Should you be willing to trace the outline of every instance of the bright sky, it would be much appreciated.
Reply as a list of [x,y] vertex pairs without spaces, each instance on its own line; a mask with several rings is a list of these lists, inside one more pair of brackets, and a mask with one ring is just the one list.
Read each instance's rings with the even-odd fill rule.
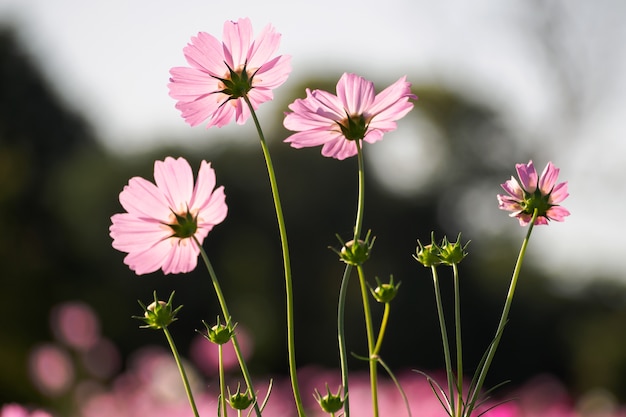
[[[72,107],[85,113],[109,148],[133,150],[165,142],[167,137],[189,137],[190,142],[207,133],[203,128],[190,129],[182,121],[166,88],[170,67],[185,64],[182,49],[193,35],[202,30],[220,37],[224,20],[250,16],[256,31],[271,22],[283,36],[280,53],[292,55],[293,72],[288,83],[294,83],[322,68],[339,72],[350,71],[391,82],[408,73],[414,83],[441,80],[494,99],[528,138],[555,138],[535,145],[550,149],[565,181],[569,179],[571,196],[566,205],[574,214],[563,224],[556,224],[537,233],[535,255],[544,257],[549,265],[584,281],[589,269],[599,267],[626,280],[622,267],[602,250],[618,261],[624,252],[618,239],[626,229],[626,221],[619,208],[626,204],[622,185],[626,163],[624,118],[626,106],[626,3],[621,0],[571,1],[430,0],[318,0],[314,2],[241,0],[221,3],[210,0],[118,0],[96,1],[74,0],[0,0],[0,23],[9,22],[19,29],[20,39],[43,67],[47,76]],[[585,96],[574,102],[583,116],[573,126],[563,114],[563,96],[556,93],[565,80],[556,78],[544,45],[527,35],[541,27],[541,16],[555,6],[562,23],[554,30],[563,32],[556,49],[564,53],[566,63],[575,63],[569,82],[584,89]],[[401,157],[391,146],[385,152]],[[579,251],[594,251],[589,259]],[[547,161],[536,161],[542,168]]]

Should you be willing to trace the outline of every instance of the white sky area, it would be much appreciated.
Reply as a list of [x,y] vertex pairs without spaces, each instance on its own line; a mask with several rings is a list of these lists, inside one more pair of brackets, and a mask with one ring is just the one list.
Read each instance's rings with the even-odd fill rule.
[[[42,67],[59,94],[73,108],[85,114],[109,149],[119,152],[139,150],[166,143],[168,138],[189,137],[189,143],[212,134],[201,127],[191,129],[182,121],[166,88],[170,67],[185,65],[182,49],[199,30],[221,37],[224,20],[251,17],[256,33],[269,22],[283,35],[280,53],[292,55],[293,70],[287,85],[312,76],[316,71],[355,72],[367,78],[391,82],[406,74],[412,82],[442,82],[497,103],[521,137],[528,137],[529,146],[541,146],[561,170],[561,179],[569,181],[571,197],[564,204],[573,214],[565,223],[536,229],[529,256],[541,257],[548,269],[558,272],[566,285],[583,282],[598,269],[626,281],[620,259],[626,254],[620,235],[626,232],[624,182],[626,170],[626,3],[622,0],[572,1],[430,0],[317,0],[313,2],[240,0],[225,3],[208,0],[0,0],[0,23],[10,23],[19,30],[19,39]],[[418,178],[428,173],[430,159],[423,156],[428,140],[419,145],[395,131],[391,140],[378,143],[379,154],[395,158],[396,172],[404,178]],[[553,33],[557,42],[551,50],[536,33],[555,16],[559,19]],[[554,50],[560,58],[566,77],[546,51]],[[578,95],[560,95],[565,84],[580,90]],[[399,131],[419,127],[401,123]],[[275,111],[268,103],[258,113]],[[535,161],[540,170],[548,161]],[[392,172],[389,181],[400,181]]]

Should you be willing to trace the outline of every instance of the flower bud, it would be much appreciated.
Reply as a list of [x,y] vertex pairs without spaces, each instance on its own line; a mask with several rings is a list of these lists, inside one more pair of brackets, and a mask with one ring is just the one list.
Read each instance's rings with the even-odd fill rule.
[[204,336],[213,343],[220,345],[228,343],[234,334],[234,326],[231,330],[229,323],[223,324],[220,323],[219,316],[217,319],[217,324],[210,327],[204,320],[203,323],[207,330],[207,335]]
[[469,243],[469,241],[462,247],[460,241],[461,235],[460,232],[455,243],[452,243],[448,241],[447,237],[444,237],[440,248],[440,252],[439,256],[443,264],[450,265],[456,264],[460,263],[467,254],[465,251],[465,249]]
[[230,389],[228,389],[229,393],[229,397],[227,401],[233,409],[238,410],[244,410],[252,404],[253,400],[249,394],[249,390],[247,389],[243,392],[240,391],[240,385],[238,385],[236,393],[232,394],[230,393]]
[[413,255],[416,260],[426,267],[430,267],[438,265],[441,263],[440,254],[440,247],[435,244],[434,239],[434,231],[431,235],[431,244],[424,246],[418,239],[418,246],[416,250],[416,254]]
[[155,290],[154,295],[154,301],[147,307],[140,301],[138,301],[141,306],[144,310],[144,316],[140,317],[135,316],[134,318],[140,319],[146,323],[146,325],[141,327],[145,328],[160,329],[165,328],[174,321],[177,320],[176,315],[182,307],[182,305],[173,310],[172,305],[174,292],[171,293],[168,302],[158,300],[157,295]]
[[341,397],[340,393],[342,388],[340,386],[336,394],[332,394],[329,389],[328,385],[326,385],[327,391],[326,395],[322,396],[316,388],[315,391],[314,396],[317,401],[322,409],[324,411],[331,414],[338,412],[343,407],[344,401]]
[[340,251],[333,250],[339,255],[340,259],[347,264],[354,266],[359,266],[369,259],[375,238],[370,239],[370,233],[368,230],[365,240],[352,240],[344,243],[338,235],[338,239],[343,246]]
[[392,301],[395,297],[398,291],[398,289],[401,283],[398,283],[396,286],[393,282],[393,276],[390,277],[390,282],[386,284],[382,284],[378,278],[378,277],[375,278],[378,284],[376,288],[370,290],[373,296],[378,302],[383,303],[388,303]]

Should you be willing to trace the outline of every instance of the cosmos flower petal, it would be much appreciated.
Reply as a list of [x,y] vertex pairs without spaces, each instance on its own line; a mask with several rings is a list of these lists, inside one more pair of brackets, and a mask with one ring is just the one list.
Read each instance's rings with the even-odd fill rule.
[[157,221],[148,221],[147,219],[127,213],[119,213],[112,216],[112,224],[110,227],[110,234],[113,239],[113,247],[118,250],[128,252],[140,250],[144,250],[154,245],[154,243],[166,239],[173,234],[170,228]]
[[529,193],[534,193],[537,187],[538,178],[537,173],[531,160],[526,164],[516,164],[516,169],[521,183],[521,187]]
[[249,49],[253,41],[253,33],[251,21],[247,18],[243,18],[236,21],[238,22],[230,21],[225,22],[223,29],[223,41],[226,59],[229,66],[234,69],[246,63]]
[[225,59],[222,44],[213,36],[204,32],[199,32],[196,37],[192,37],[190,42],[183,50],[184,55],[188,63],[192,68],[200,70],[207,75],[221,77],[224,75],[224,61]]
[[408,99],[417,99],[417,96],[411,93],[411,84],[406,81],[406,76],[396,81],[396,82],[382,91],[376,96],[375,101],[369,110],[372,114],[376,114],[375,122],[378,123],[382,121],[397,120],[403,117],[415,106]]
[[336,85],[337,96],[343,105],[347,114],[363,114],[368,112],[374,100],[375,96],[374,86],[372,82],[368,81],[361,77],[354,74],[344,73]]
[[552,190],[550,194],[549,203],[554,204],[558,204],[565,200],[569,196],[567,182],[563,182],[556,185]]
[[154,176],[157,187],[162,191],[168,202],[169,208],[178,213],[188,209],[187,205],[190,203],[193,189],[193,174],[189,163],[183,158],[176,159],[168,157],[163,161],[155,161],[154,168]]
[[140,177],[135,177],[130,179],[128,185],[125,186],[119,197],[120,203],[125,210],[137,216],[150,217],[155,219],[164,220],[168,218],[170,213],[167,200],[162,191],[152,183]]
[[176,242],[170,243],[171,247],[163,261],[161,268],[165,274],[169,274],[188,273],[195,269],[197,265],[197,258],[199,254],[199,250],[194,242],[190,238]]
[[[275,28],[271,24],[267,24],[262,30],[250,48],[247,54],[247,64],[251,69],[260,68],[266,64],[278,50],[281,38],[280,34],[276,32]],[[251,30],[251,24],[250,26],[250,32]]]
[[559,174],[560,170],[553,165],[552,162],[548,162],[548,163],[541,175],[539,179],[538,186],[542,193],[546,195],[550,193],[555,185]]
[[547,210],[546,215],[549,219],[561,222],[565,220],[565,217],[569,216],[570,212],[565,208],[561,206],[554,206]]
[[511,196],[519,200],[523,199],[524,195],[524,190],[520,186],[517,180],[513,177],[504,183],[500,186]]

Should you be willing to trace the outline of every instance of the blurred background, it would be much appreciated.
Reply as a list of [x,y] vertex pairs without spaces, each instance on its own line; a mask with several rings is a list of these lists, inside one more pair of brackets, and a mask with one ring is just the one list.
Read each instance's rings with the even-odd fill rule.
[[[384,141],[365,148],[367,176],[365,226],[377,236],[374,254],[366,269],[372,284],[375,276],[402,281],[381,355],[393,369],[440,370],[443,364],[430,273],[412,258],[418,240],[429,241],[431,232],[471,240],[468,257],[461,266],[465,363],[476,365],[494,332],[524,230],[497,208],[498,185],[514,174],[514,164],[532,159],[540,170],[551,160],[561,169],[561,180],[569,182],[571,196],[564,205],[573,213],[565,222],[535,229],[508,326],[487,384],[522,384],[543,373],[556,377],[575,397],[600,388],[626,403],[626,276],[622,269],[625,196],[623,192],[626,91],[626,3],[620,0],[582,1],[385,1],[318,1],[305,7],[292,3],[243,1],[221,6],[197,0],[176,4],[163,0],[111,0],[107,2],[0,0],[0,231],[0,278],[2,298],[0,320],[0,403],[16,401],[59,408],[62,396],[41,388],[33,376],[33,352],[61,341],[57,310],[68,303],[93,312],[91,328],[76,318],[70,328],[84,326],[105,336],[108,368],[99,371],[103,385],[124,370],[132,353],[145,346],[166,344],[161,334],[140,329],[131,316],[142,313],[136,301],[150,302],[154,289],[164,298],[173,290],[184,309],[172,330],[184,355],[191,351],[201,320],[213,321],[219,311],[210,281],[202,269],[183,276],[135,276],[122,262],[123,254],[112,249],[108,231],[111,215],[122,210],[116,197],[132,175],[152,179],[153,161],[169,155],[187,157],[196,168],[202,159],[210,160],[227,195],[229,217],[211,233],[204,244],[220,277],[232,313],[253,342],[250,366],[255,375],[286,373],[284,286],[278,236],[264,163],[252,123],[218,129],[188,128],[167,95],[168,68],[185,64],[182,49],[199,30],[220,37],[224,20],[250,16],[256,32],[271,22],[283,36],[280,52],[292,56],[293,75],[258,112],[274,156],[292,250],[299,364],[337,368],[335,307],[343,267],[328,246],[337,246],[336,233],[349,238],[356,208],[356,160],[336,161],[321,157],[318,149],[293,150],[281,141],[290,134],[282,126],[282,112],[309,87],[333,90],[342,72],[354,72],[374,81],[379,90],[406,74],[419,98],[414,109]],[[348,351],[365,353],[362,312],[355,280],[347,303]],[[355,358],[354,369],[366,369]]]

